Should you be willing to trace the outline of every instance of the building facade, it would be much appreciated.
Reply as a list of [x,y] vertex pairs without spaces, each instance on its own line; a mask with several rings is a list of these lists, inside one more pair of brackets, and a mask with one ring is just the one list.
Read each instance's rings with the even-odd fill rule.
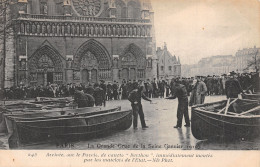
[[156,52],[158,59],[158,78],[161,79],[171,79],[176,77],[180,77],[181,75],[181,66],[179,57],[178,56],[178,60],[175,55],[173,57],[172,55],[167,49],[166,43],[163,48],[162,50],[160,47],[158,47]]
[[15,15],[12,16],[13,30],[12,34],[6,43],[7,50],[4,61],[4,86],[9,87],[13,85],[23,84],[28,85],[46,85],[49,83],[92,83],[100,80],[111,81],[115,80],[119,81],[124,79],[127,80],[153,78],[157,76],[157,63],[154,28],[153,21],[154,15],[151,4],[149,0],[48,0],[17,0],[10,6],[10,12]]
[[218,56],[214,56],[203,58],[196,64],[190,65],[184,65],[183,68],[182,73],[184,77],[192,77],[198,75],[206,76],[209,75],[220,75],[229,73],[231,71],[235,71],[236,67],[234,61],[235,63],[235,57],[231,55],[216,55]]
[[238,50],[235,55],[236,63],[236,71],[240,73],[247,72],[255,72],[257,68],[259,70],[260,52],[260,48],[258,48],[255,46],[252,48],[245,48],[241,50]]

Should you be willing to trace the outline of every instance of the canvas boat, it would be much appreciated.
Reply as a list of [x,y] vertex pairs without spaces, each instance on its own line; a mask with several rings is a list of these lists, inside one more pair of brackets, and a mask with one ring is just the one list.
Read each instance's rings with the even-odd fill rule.
[[16,113],[11,113],[13,114],[8,113],[3,115],[7,132],[10,133],[12,133],[13,129],[13,120],[28,121],[37,120],[41,120],[50,118],[54,119],[55,118],[67,118],[77,116],[81,116],[94,115],[94,114],[110,112],[117,111],[121,110],[121,107],[106,108],[100,107],[84,107],[86,108],[70,109],[65,110],[47,111],[38,111],[34,112]]
[[191,127],[192,133],[195,138],[200,140],[221,138],[234,139],[245,138],[243,139],[254,137],[260,134],[260,108],[259,104],[257,100],[239,99],[230,99],[212,103],[208,103],[195,106],[192,107],[191,118]]
[[48,118],[46,119],[25,121],[23,120],[13,120],[13,124],[14,130],[8,140],[10,148],[16,148],[20,146],[50,142],[71,141],[85,140],[88,139],[98,137],[105,135],[110,134],[115,131],[125,130],[131,127],[132,121],[132,110],[127,110],[125,111],[118,111],[103,113],[87,116],[77,116],[66,118]]

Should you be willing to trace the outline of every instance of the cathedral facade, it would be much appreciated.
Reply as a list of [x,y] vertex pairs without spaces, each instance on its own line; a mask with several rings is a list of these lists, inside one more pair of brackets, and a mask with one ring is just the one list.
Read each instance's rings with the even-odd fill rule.
[[152,79],[157,76],[157,60],[155,48],[155,41],[153,13],[152,7],[149,0],[17,0],[10,9],[11,13],[15,13],[12,20],[14,22],[12,35],[8,38],[6,55],[5,59],[4,76],[5,87],[22,84],[29,85],[46,85],[50,83],[66,84],[67,83],[82,83],[84,84],[96,82],[100,80],[111,81],[115,80],[119,81],[124,80],[144,80],[148,78]]

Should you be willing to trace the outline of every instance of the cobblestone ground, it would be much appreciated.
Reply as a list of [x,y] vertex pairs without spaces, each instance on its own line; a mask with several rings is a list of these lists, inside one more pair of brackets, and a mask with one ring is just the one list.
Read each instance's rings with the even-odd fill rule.
[[[143,101],[143,107],[145,116],[146,124],[150,127],[145,130],[141,129],[140,121],[138,118],[138,129],[134,130],[132,127],[127,130],[115,133],[105,137],[91,140],[71,143],[69,147],[64,148],[56,145],[57,144],[47,144],[41,145],[27,146],[21,149],[73,149],[77,150],[98,149],[123,149],[121,150],[130,149],[132,150],[137,149],[162,149],[160,150],[173,149],[177,150],[179,149],[188,150],[192,149],[213,150],[245,150],[260,149],[260,143],[258,138],[253,141],[235,141],[229,142],[217,141],[213,142],[207,141],[199,141],[194,138],[191,132],[191,129],[183,126],[181,129],[176,129],[172,127],[177,123],[176,113],[178,100],[171,100],[161,99],[153,99],[154,104],[150,104],[150,102]],[[129,101],[125,100],[119,101],[108,101],[107,104],[108,107],[113,106],[122,106],[122,110],[131,108]],[[207,96],[205,102],[210,102],[217,101],[225,99],[225,96]],[[7,138],[5,135],[0,138],[0,144],[2,149],[8,149]]]

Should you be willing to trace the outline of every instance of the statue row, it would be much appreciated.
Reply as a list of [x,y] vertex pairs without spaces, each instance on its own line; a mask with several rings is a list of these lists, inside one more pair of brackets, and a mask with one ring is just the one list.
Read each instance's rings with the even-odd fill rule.
[[62,35],[75,36],[132,36],[147,37],[151,36],[151,31],[150,29],[151,27],[147,25],[142,25],[138,26],[134,25],[113,25],[91,24],[45,24],[33,23],[29,22],[31,23],[21,23],[19,29],[18,28],[18,33],[23,34],[51,35],[64,36]]

